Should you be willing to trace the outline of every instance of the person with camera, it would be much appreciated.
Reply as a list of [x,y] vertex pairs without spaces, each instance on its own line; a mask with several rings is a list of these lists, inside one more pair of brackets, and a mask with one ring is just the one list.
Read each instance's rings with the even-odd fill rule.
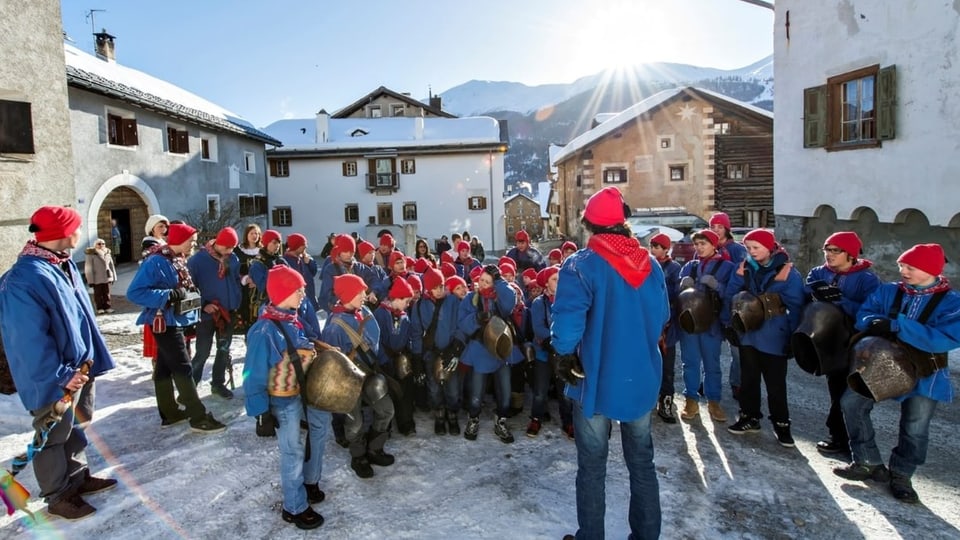
[[618,421],[623,449],[623,458],[629,473],[630,495],[628,517],[631,539],[651,539],[659,537],[661,526],[661,510],[651,427],[651,415],[659,394],[662,360],[658,342],[669,317],[669,302],[662,270],[647,250],[641,246],[626,222],[630,210],[619,190],[611,186],[592,195],[586,203],[581,222],[590,235],[586,246],[569,257],[560,268],[551,329],[551,344],[557,355],[557,373],[566,382],[565,395],[572,399],[578,467],[576,476],[577,538],[600,538],[604,537],[605,495],[609,441],[613,422]]
[[[136,321],[138,325],[150,324],[157,344],[157,360],[153,375],[157,403],[161,418],[161,427],[167,427],[188,420],[193,431],[201,433],[219,433],[227,428],[207,411],[197,395],[191,360],[187,352],[183,333],[185,328],[198,323],[201,299],[186,263],[186,258],[192,251],[196,243],[196,230],[185,223],[170,224],[166,244],[158,244],[150,248],[127,290],[127,299],[144,308]],[[174,397],[174,385],[179,395],[178,399]],[[178,402],[184,405],[185,409],[179,408]]]

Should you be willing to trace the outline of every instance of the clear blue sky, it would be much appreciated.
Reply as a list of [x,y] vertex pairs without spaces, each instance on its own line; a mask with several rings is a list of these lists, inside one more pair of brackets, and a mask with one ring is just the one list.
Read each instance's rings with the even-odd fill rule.
[[95,14],[96,26],[116,36],[117,61],[182,87],[263,126],[281,118],[312,116],[320,108],[333,112],[382,85],[424,99],[430,86],[436,94],[472,79],[512,81],[528,84],[563,83],[609,68],[651,61],[675,62],[730,69],[745,66],[772,53],[772,11],[736,0],[489,0],[485,2],[353,0],[174,0],[158,1],[104,0],[61,0],[64,29],[80,50],[93,51],[92,26],[85,13],[92,8],[107,10]]

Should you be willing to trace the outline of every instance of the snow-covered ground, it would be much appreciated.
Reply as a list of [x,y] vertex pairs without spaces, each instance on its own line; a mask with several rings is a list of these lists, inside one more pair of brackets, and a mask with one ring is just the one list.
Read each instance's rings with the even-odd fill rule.
[[[779,447],[767,422],[759,435],[735,437],[709,419],[669,426],[654,418],[656,461],[660,481],[664,538],[960,538],[960,476],[957,472],[958,440],[954,433],[960,417],[954,405],[941,406],[933,420],[928,461],[914,479],[923,504],[912,507],[895,501],[883,485],[844,481],[830,472],[839,462],[819,456],[813,445],[822,435],[827,396],[825,382],[791,367],[789,393],[797,449]],[[0,519],[0,538],[303,538],[309,534],[281,521],[277,440],[255,437],[253,420],[243,415],[242,389],[232,402],[210,396],[208,382],[201,383],[200,395],[213,414],[230,427],[223,435],[192,434],[185,424],[161,431],[153,397],[149,360],[141,358],[139,344],[114,349],[117,368],[98,380],[96,418],[87,432],[91,442],[87,452],[92,472],[121,480],[117,490],[87,497],[99,511],[89,519],[73,523],[47,517],[39,499],[29,505],[39,518],[35,524],[22,512]],[[576,530],[575,495],[576,453],[574,444],[561,436],[557,422],[546,424],[538,439],[524,437],[525,417],[510,421],[518,442],[506,446],[493,437],[490,408],[485,409],[478,441],[432,434],[432,418],[418,412],[418,433],[410,439],[395,435],[386,446],[398,459],[393,467],[377,468],[373,479],[361,480],[350,470],[348,454],[331,440],[327,447],[321,485],[328,499],[315,507],[327,520],[315,533],[338,538],[559,538]],[[608,468],[606,525],[610,538],[627,537],[628,480],[615,427]],[[0,396],[0,459],[5,465],[25,447],[31,436],[30,418],[16,396]],[[894,444],[898,409],[894,403],[882,403],[874,411],[880,448],[886,454]],[[137,334],[133,314],[113,314],[99,318],[105,334]],[[244,353],[242,338],[233,343],[234,373],[239,383]],[[38,490],[31,467],[17,477],[34,495]],[[727,394],[723,404],[732,419],[737,408]],[[959,355],[952,355],[955,388]]]

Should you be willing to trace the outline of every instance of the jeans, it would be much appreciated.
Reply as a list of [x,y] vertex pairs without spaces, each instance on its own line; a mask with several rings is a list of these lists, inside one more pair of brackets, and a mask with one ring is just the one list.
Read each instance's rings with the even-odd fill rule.
[[449,411],[456,413],[460,409],[462,404],[460,372],[459,368],[450,373],[447,379],[442,385],[436,378],[436,363],[441,361],[438,356],[430,355],[425,360],[426,380],[429,399],[429,406],[434,410],[445,408]]
[[532,394],[531,418],[542,419],[546,411],[547,396],[553,374],[549,361],[533,361],[532,372]]
[[698,400],[698,390],[701,380],[701,365],[702,367],[704,393],[709,401],[720,401],[722,396],[722,370],[720,364],[720,346],[722,342],[719,338],[711,336],[707,333],[693,334],[681,332],[680,340],[681,356],[685,389],[683,394],[688,398]]
[[[576,402],[573,413],[578,462],[576,485],[577,515],[579,528],[576,535],[577,540],[604,539],[605,489],[611,420],[599,414],[588,418],[584,416],[581,404]],[[620,423],[624,460],[629,473],[630,495],[628,518],[632,539],[654,539],[659,537],[661,529],[661,512],[658,481],[654,464],[654,451],[651,433],[651,414],[649,413],[633,421]]]
[[496,371],[490,374],[480,373],[475,370],[471,371],[468,412],[471,417],[479,416],[481,409],[487,375],[491,375],[494,381],[494,393],[496,400],[496,415],[503,417],[508,415],[510,407],[511,381],[511,365],[504,364]]
[[[900,403],[901,411],[897,446],[892,450],[889,464],[891,471],[910,478],[914,474],[918,466],[925,463],[929,439],[929,426],[938,402],[923,396],[913,396]],[[875,438],[875,433],[870,415],[874,405],[873,400],[848,389],[840,400],[847,428],[852,456],[855,463],[867,465],[877,465],[883,463]]]
[[213,344],[216,335],[216,353],[211,374],[211,386],[224,386],[231,342],[233,334],[233,321],[225,323],[223,331],[217,330],[212,318],[200,322],[197,326],[196,351],[192,361],[192,375],[195,383],[199,384],[202,378],[203,370]]
[[321,478],[324,449],[328,436],[328,427],[330,423],[330,413],[308,406],[306,410],[306,417],[309,427],[310,460],[304,463],[305,446],[301,439],[300,424],[304,414],[304,406],[300,396],[284,397],[270,396],[270,410],[277,420],[277,435],[280,453],[281,488],[283,496],[283,508],[293,514],[298,514],[306,510],[308,503],[304,484],[317,484]]

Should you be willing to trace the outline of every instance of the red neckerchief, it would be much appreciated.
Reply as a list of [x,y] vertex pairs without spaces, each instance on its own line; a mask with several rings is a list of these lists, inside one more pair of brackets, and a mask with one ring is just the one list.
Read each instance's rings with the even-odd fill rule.
[[478,288],[477,291],[481,298],[486,299],[492,299],[496,298],[497,292],[494,286],[492,286],[482,289]]
[[343,306],[339,301],[333,308],[333,313],[349,313],[353,315],[355,319],[359,322],[363,322],[364,318],[363,314],[361,309],[348,309]]
[[732,260],[731,256],[726,246],[732,243],[737,243],[732,239],[728,239],[721,244],[717,246],[718,255],[723,259],[728,261]]
[[836,270],[828,266],[826,268],[835,274],[840,275],[850,274],[870,268],[872,266],[872,262],[868,260],[864,259],[857,259],[851,267],[847,269],[842,271]]
[[943,276],[939,276],[939,281],[935,284],[924,289],[917,289],[905,284],[902,282],[898,283],[899,288],[904,291],[905,294],[910,295],[919,295],[934,294],[939,292],[948,291],[951,289],[948,279]]
[[218,278],[222,280],[227,275],[228,267],[227,262],[232,252],[231,252],[224,256],[222,256],[215,250],[214,246],[215,240],[209,240],[204,247],[205,251],[219,264],[218,269]]
[[275,320],[283,322],[289,322],[295,325],[299,329],[303,329],[303,324],[298,320],[297,310],[286,310],[277,307],[272,304],[267,304],[260,316],[263,319]]
[[215,327],[218,331],[223,332],[227,325],[231,319],[230,311],[223,307],[218,300],[214,299],[210,303],[218,309],[212,315]]
[[551,295],[545,292],[541,294],[546,298],[546,301],[551,305],[553,304],[555,299],[555,295]]
[[404,310],[397,310],[392,307],[388,305],[386,301],[380,303],[380,307],[386,310],[396,319],[397,319],[407,314]]
[[71,258],[67,252],[56,252],[38,245],[35,240],[29,240],[25,245],[19,256],[31,256],[43,259],[54,265],[59,266],[67,261]]
[[595,252],[611,265],[618,274],[633,287],[639,287],[651,272],[651,266],[649,252],[641,246],[636,238],[613,234],[598,234],[592,236],[588,241],[587,247]]
[[193,282],[192,278],[186,265],[185,257],[173,251],[168,244],[159,244],[148,248],[148,256],[160,255],[168,259],[178,273],[178,288],[184,288],[188,290],[195,290],[196,288]]

